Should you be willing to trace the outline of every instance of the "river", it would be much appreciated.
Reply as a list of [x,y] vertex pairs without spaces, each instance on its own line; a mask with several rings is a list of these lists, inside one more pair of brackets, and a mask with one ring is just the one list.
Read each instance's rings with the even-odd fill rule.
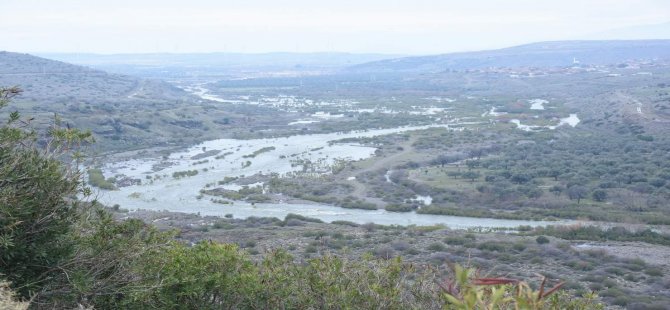
[[[199,194],[200,190],[227,177],[248,176],[261,172],[265,174],[275,173],[281,175],[302,170],[300,162],[309,161],[318,164],[319,173],[328,173],[327,168],[338,160],[354,161],[372,157],[376,149],[352,143],[331,143],[336,140],[347,138],[370,137],[437,127],[449,128],[454,123],[422,126],[413,126],[338,133],[302,135],[279,138],[242,140],[232,139],[220,139],[208,141],[192,146],[184,151],[176,152],[164,157],[138,159],[109,163],[102,168],[106,177],[121,175],[142,180],[142,184],[122,187],[118,190],[110,191],[100,190],[97,198],[108,205],[119,204],[122,208],[131,209],[162,210],[220,216],[231,214],[236,218],[244,218],[252,216],[282,218],[291,212],[328,221],[341,220],[362,223],[372,222],[387,225],[429,225],[442,224],[454,228],[485,227],[516,227],[521,225],[540,226],[560,223],[550,222],[494,219],[418,214],[414,212],[400,213],[376,210],[346,209],[330,205],[310,204],[264,203],[253,204],[237,201],[232,204],[217,204]],[[188,177],[174,178],[172,173],[197,169],[198,174]],[[217,99],[200,87],[193,93],[209,100]],[[191,158],[199,154],[215,150],[220,152],[214,156]],[[275,148],[250,157],[255,152],[269,147]]]

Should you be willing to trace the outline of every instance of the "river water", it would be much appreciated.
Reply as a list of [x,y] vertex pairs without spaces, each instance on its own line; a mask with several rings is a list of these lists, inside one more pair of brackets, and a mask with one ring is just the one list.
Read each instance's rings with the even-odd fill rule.
[[[260,172],[265,174],[274,173],[281,175],[303,170],[303,166],[295,162],[307,160],[317,164],[315,173],[328,173],[328,167],[338,160],[358,160],[374,156],[375,148],[349,143],[329,143],[337,139],[360,137],[370,137],[433,127],[448,127],[448,125],[405,127],[341,133],[303,135],[281,138],[245,140],[225,139],[207,141],[193,146],[184,151],[174,153],[164,158],[137,159],[107,164],[102,168],[106,177],[121,174],[142,180],[143,184],[124,187],[114,191],[99,191],[99,200],[109,205],[118,204],[123,208],[132,209],[163,210],[221,216],[231,214],[236,218],[244,218],[252,216],[284,218],[289,212],[320,219],[327,222],[342,220],[363,223],[371,222],[388,225],[426,225],[443,224],[453,228],[484,227],[515,227],[521,225],[540,226],[558,223],[554,222],[526,221],[463,217],[388,212],[381,210],[344,209],[336,206],[313,204],[264,203],[251,204],[237,201],[232,205],[212,203],[207,196],[201,197],[198,192],[208,184],[215,183],[227,177],[250,175]],[[212,150],[222,151],[217,155],[228,154],[223,158],[217,159],[213,156],[196,159],[190,157]],[[173,171],[198,170],[198,175],[176,179],[172,177]],[[248,157],[257,150],[271,146],[276,149]],[[154,165],[170,163],[169,167],[154,172]],[[156,175],[162,176],[157,180]]]
[[[247,176],[261,172],[265,174],[273,173],[284,175],[303,170],[302,162],[307,161],[318,164],[312,166],[316,173],[328,173],[328,168],[337,161],[356,161],[374,156],[375,148],[349,143],[330,143],[338,139],[377,136],[436,127],[450,128],[448,124],[405,127],[325,134],[301,135],[282,138],[245,140],[223,139],[207,141],[193,146],[184,151],[174,153],[164,158],[149,158],[124,161],[107,164],[103,169],[105,176],[110,177],[120,174],[142,180],[143,184],[124,187],[114,191],[99,191],[98,200],[109,205],[118,204],[123,208],[131,209],[162,210],[218,216],[231,214],[236,218],[246,218],[251,216],[284,218],[288,213],[295,213],[329,222],[341,220],[362,224],[372,222],[385,225],[428,225],[443,224],[452,228],[462,228],[481,227],[485,228],[502,227],[510,228],[522,225],[539,226],[568,223],[562,222],[526,221],[419,214],[414,212],[400,213],[377,210],[347,209],[329,205],[314,204],[262,203],[252,204],[238,200],[232,204],[216,204],[198,192],[209,184],[215,184],[226,177]],[[224,102],[229,102],[210,93],[201,85],[187,90],[203,99]],[[172,177],[173,172],[199,170],[197,175],[177,179]],[[223,157],[218,159],[214,156],[192,159],[196,155],[217,149]],[[265,147],[274,147],[274,149],[252,157],[248,156]],[[157,171],[156,166],[162,166],[163,170]]]

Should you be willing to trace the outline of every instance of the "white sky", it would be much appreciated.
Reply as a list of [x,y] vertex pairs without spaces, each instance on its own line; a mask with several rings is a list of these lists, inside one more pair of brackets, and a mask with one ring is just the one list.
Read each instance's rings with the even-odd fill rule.
[[97,53],[182,52],[305,52],[326,51],[425,54],[494,48],[537,41],[583,38],[591,34],[626,27],[670,22],[670,0],[372,0],[327,0],[241,0],[237,1],[213,0],[0,0],[0,50],[23,52],[92,52]]

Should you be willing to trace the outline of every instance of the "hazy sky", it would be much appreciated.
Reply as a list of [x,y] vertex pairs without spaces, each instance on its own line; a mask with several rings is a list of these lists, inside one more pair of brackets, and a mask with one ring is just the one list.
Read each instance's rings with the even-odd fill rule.
[[106,0],[0,0],[0,50],[23,52],[84,52],[107,53],[164,52],[266,52],[277,51],[300,52],[328,51],[424,54],[492,48],[537,41],[581,38],[608,30],[639,25],[670,23],[670,0],[409,0],[405,1],[383,0],[333,0],[329,1],[307,0],[282,1],[278,0]]

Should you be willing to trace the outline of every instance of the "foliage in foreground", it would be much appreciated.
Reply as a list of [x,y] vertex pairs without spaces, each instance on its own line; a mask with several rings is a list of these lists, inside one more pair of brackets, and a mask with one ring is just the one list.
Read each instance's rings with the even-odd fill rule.
[[604,306],[596,301],[597,296],[593,294],[586,295],[581,298],[573,298],[564,292],[558,291],[565,282],[560,282],[551,288],[545,289],[546,278],[542,277],[539,290],[535,290],[526,282],[505,278],[480,278],[476,269],[466,268],[456,265],[453,269],[453,278],[440,285],[444,293],[445,308],[466,310],[471,309],[562,309],[566,310],[589,309],[604,309]]
[[[68,128],[58,127],[58,119],[49,132],[49,139],[41,145],[37,146],[37,134],[30,129],[29,121],[21,120],[18,112],[13,112],[0,129],[0,273],[5,274],[21,296],[27,297],[50,278],[50,272],[73,251],[73,245],[68,237],[78,219],[76,210],[80,202],[74,195],[83,194],[79,181],[80,175],[76,168],[78,154],[69,151],[91,139],[90,133]],[[18,88],[0,88],[0,108],[4,107],[12,97],[21,93]],[[73,164],[67,165],[62,162],[69,160]]]
[[603,309],[594,295],[574,299],[565,292],[557,292],[561,284],[549,289],[534,290],[525,282],[496,278],[480,278],[475,269],[454,266],[451,280],[442,285],[437,276],[428,269],[417,270],[414,265],[403,263],[399,258],[388,260],[366,259],[355,261],[329,256],[313,259],[304,264],[295,263],[292,257],[282,251],[276,251],[267,255],[262,262],[255,263],[234,245],[202,242],[192,247],[177,245],[167,250],[165,254],[152,257],[149,263],[145,264],[144,277],[152,283],[162,283],[158,287],[134,295],[124,307],[135,308],[219,309],[223,306],[238,309],[467,309]]
[[[116,221],[94,202],[86,203],[77,197],[90,195],[90,191],[81,181],[76,149],[91,138],[90,133],[55,125],[42,143],[17,113],[11,113],[9,122],[0,127],[0,268],[0,274],[10,280],[18,298],[29,301],[34,308],[56,309],[86,307],[101,309],[424,309],[472,309],[477,306],[486,309],[548,309],[555,305],[568,309],[598,309],[592,299],[569,300],[565,294],[555,294],[548,302],[545,293],[535,291],[518,283],[479,283],[474,270],[455,267],[456,290],[445,290],[437,284],[437,274],[425,268],[418,269],[397,259],[383,260],[366,259],[354,261],[328,256],[301,263],[282,251],[271,252],[260,262],[253,262],[248,255],[233,245],[203,242],[190,246],[174,241],[170,233],[160,232],[138,220]],[[23,304],[15,302],[11,293],[2,286],[0,300],[2,306],[22,308]],[[0,108],[19,90],[0,88]],[[474,296],[476,304],[469,302]]]

